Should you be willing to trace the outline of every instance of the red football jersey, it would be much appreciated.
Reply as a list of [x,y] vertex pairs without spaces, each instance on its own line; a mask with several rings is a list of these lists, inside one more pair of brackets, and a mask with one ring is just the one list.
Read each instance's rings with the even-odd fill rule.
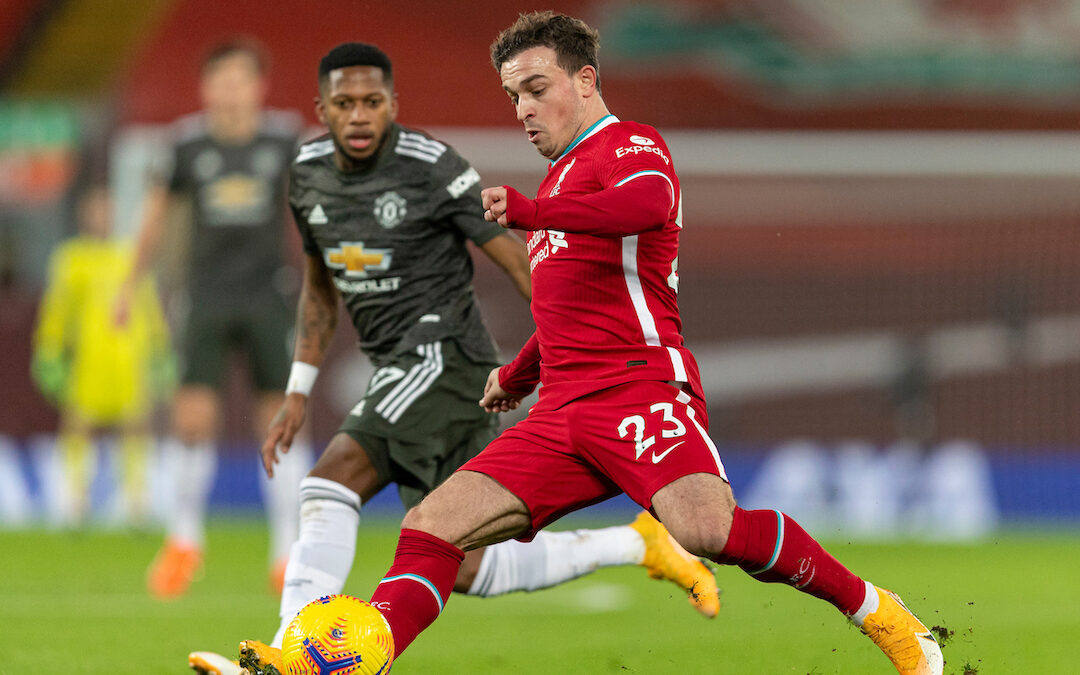
[[526,230],[532,278],[532,310],[537,332],[515,360],[501,371],[500,380],[509,391],[519,391],[538,375],[543,386],[538,405],[547,408],[629,380],[684,381],[700,397],[699,370],[690,352],[684,347],[677,301],[679,236],[681,227],[681,197],[679,183],[668,148],[654,127],[606,116],[577,138],[559,158],[553,161],[534,201],[508,188],[508,217],[512,228]]

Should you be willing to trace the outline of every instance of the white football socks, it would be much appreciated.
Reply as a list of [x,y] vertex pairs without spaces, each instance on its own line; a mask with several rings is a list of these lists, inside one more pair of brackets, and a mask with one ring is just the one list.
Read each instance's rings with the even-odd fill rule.
[[563,532],[539,532],[531,542],[510,540],[486,547],[476,578],[468,591],[469,595],[491,597],[518,590],[532,591],[556,585],[587,574],[601,567],[620,565],[640,564],[645,554],[645,544],[641,536],[629,526],[618,526],[595,530],[586,529]]
[[299,537],[291,547],[280,605],[281,624],[270,646],[280,648],[285,631],[292,619],[307,603],[322,596],[341,592],[353,563],[361,504],[359,495],[341,484],[321,478],[307,477],[301,481],[299,490],[300,516]]
[[167,470],[166,474],[172,482],[172,507],[166,514],[166,532],[170,540],[192,548],[203,549],[205,541],[205,522],[208,499],[215,475],[217,463],[217,451],[212,443],[185,444],[174,438],[169,438],[165,443],[164,454]]
[[269,554],[269,561],[271,565],[288,558],[292,544],[297,540],[299,524],[299,491],[301,482],[311,468],[313,461],[313,453],[310,443],[295,441],[288,452],[279,454],[279,463],[274,466],[274,479],[267,478],[260,461],[258,472],[269,524],[270,541]]

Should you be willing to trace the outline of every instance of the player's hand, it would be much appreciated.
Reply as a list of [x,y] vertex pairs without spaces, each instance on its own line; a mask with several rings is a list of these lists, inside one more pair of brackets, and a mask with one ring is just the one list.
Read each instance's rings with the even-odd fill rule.
[[501,186],[482,189],[481,195],[483,206],[485,209],[484,217],[486,221],[495,222],[505,228],[509,228],[509,221],[506,213],[508,204],[507,197],[507,189]]
[[264,469],[269,479],[274,477],[273,466],[280,461],[277,454],[279,448],[282,453],[288,452],[297,433],[305,421],[307,397],[302,394],[294,392],[288,395],[272,421],[267,431],[267,436],[261,448],[261,453]]
[[486,411],[490,413],[505,412],[519,408],[521,401],[521,397],[508,393],[501,387],[498,376],[499,368],[497,367],[490,372],[486,383],[483,396],[478,403]]
[[69,373],[68,365],[63,357],[56,355],[46,355],[38,353],[34,355],[31,364],[31,375],[42,393],[53,403],[59,403],[62,399],[65,391]]

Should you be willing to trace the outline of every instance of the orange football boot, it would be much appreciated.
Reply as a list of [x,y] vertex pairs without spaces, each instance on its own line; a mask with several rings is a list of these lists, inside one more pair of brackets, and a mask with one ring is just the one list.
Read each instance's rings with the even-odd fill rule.
[[942,675],[944,662],[942,653],[933,635],[903,603],[898,595],[887,590],[875,587],[879,600],[879,608],[865,619],[860,629],[886,654],[900,675]]
[[251,675],[282,675],[283,670],[281,650],[265,644],[257,640],[245,640],[239,644],[239,664]]
[[645,542],[646,548],[645,557],[640,564],[646,567],[650,577],[656,579],[668,579],[680,586],[687,593],[690,604],[705,617],[712,618],[718,614],[720,606],[719,592],[714,574],[699,559],[688,552],[672,538],[664,526],[647,512],[642,511],[629,526],[640,534]]
[[175,599],[185,594],[195,577],[202,567],[202,551],[198,548],[183,544],[169,538],[155,557],[148,571],[147,586],[151,595],[160,599]]

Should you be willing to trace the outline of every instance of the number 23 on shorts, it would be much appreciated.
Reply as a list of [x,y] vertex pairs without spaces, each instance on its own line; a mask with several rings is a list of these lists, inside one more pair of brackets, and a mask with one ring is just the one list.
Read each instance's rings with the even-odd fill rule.
[[[630,439],[635,443],[635,458],[641,460],[643,455],[656,444],[658,437],[654,434],[646,436],[647,425],[650,431],[655,431],[658,423],[660,439],[682,439],[686,434],[686,425],[675,416],[673,402],[658,402],[650,405],[648,419],[642,414],[629,415],[622,420],[618,427],[619,438]],[[673,450],[685,443],[685,438],[668,444],[662,449],[653,449],[649,458],[653,464],[659,463]]]

